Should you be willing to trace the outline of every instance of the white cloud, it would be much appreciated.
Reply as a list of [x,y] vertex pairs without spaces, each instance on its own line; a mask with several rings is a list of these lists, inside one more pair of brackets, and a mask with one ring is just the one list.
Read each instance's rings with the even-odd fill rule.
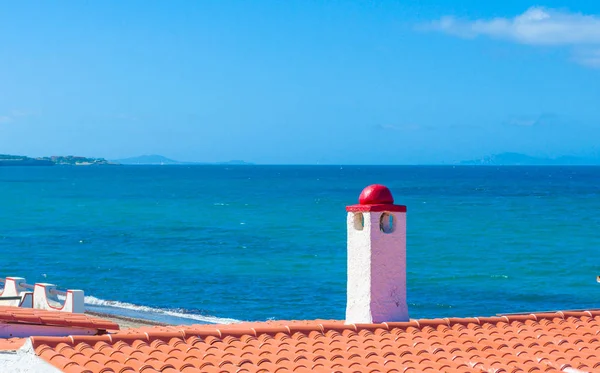
[[461,37],[472,38],[479,36],[486,36],[501,39],[511,40],[519,43],[535,45],[571,45],[600,44],[600,16],[575,13],[540,7],[532,7],[523,13],[512,18],[503,18],[468,20],[462,20],[451,16],[447,16],[431,23],[430,28]]
[[560,10],[541,7],[531,7],[523,13],[511,18],[476,19],[472,20],[461,19],[451,16],[443,17],[426,25],[426,29],[440,31],[452,35],[464,38],[488,37],[502,40],[506,40],[522,44],[538,46],[567,46],[576,50],[573,54],[573,60],[578,63],[589,67],[600,68],[600,15],[576,13]]

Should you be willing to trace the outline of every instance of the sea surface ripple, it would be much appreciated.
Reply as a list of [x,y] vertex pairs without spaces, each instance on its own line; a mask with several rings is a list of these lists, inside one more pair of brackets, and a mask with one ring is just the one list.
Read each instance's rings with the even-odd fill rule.
[[346,245],[345,206],[356,203],[360,191],[368,184],[381,183],[390,186],[397,203],[408,205],[408,297],[411,317],[481,316],[499,313],[564,309],[599,308],[600,286],[595,280],[600,271],[600,167],[509,167],[395,166],[158,166],[58,167],[0,167],[0,276],[22,276],[30,282],[53,282],[63,288],[84,289],[89,308],[130,315],[145,312],[151,318],[183,323],[226,322],[240,320],[344,318],[346,298]]

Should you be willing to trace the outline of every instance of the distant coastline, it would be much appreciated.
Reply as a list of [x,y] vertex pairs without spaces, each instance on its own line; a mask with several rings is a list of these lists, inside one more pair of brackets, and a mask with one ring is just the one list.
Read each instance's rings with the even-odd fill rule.
[[464,161],[459,162],[459,165],[501,166],[587,166],[600,165],[600,159],[598,158],[581,157],[573,156],[559,156],[554,158],[544,157],[537,157],[519,153],[507,152],[486,156],[480,159]]
[[41,157],[33,158],[25,156],[0,154],[0,166],[47,166],[64,165],[81,166],[104,165],[116,165],[116,163],[109,162],[103,158],[93,158],[77,156],[59,156]]
[[107,160],[104,158],[95,158],[69,155],[69,156],[32,157],[17,155],[0,154],[0,166],[53,166],[57,165],[61,166],[65,165],[70,166],[95,166],[118,165],[212,165],[253,165],[251,163],[240,160],[235,160],[224,162],[211,163],[195,162],[184,162],[178,161],[159,155],[145,155],[117,160]]
[[213,163],[205,162],[186,162],[174,160],[161,155],[144,155],[140,156],[115,160],[111,161],[118,164],[127,165],[212,165],[252,165],[254,164],[241,160],[234,160],[223,162],[217,162]]
[[[451,166],[556,166],[595,165],[600,165],[600,158],[588,158],[572,156],[559,156],[554,158],[530,156],[522,153],[506,152],[486,156],[479,159],[465,160],[452,163],[438,164],[425,163],[421,164],[416,164],[416,166],[442,165]],[[242,160],[233,160],[225,162],[190,162],[180,161],[165,157],[161,155],[142,155],[142,156],[113,160],[114,163],[125,165],[228,165],[255,165]],[[324,166],[337,166],[332,163]],[[319,164],[314,164],[314,166],[319,166]]]
[[[144,155],[122,159],[110,160],[103,158],[95,158],[69,155],[65,156],[33,157],[14,155],[0,154],[0,166],[104,166],[109,165],[170,166],[188,166],[217,165],[248,166],[256,164],[240,160],[234,160],[222,162],[199,162],[179,161],[160,155]],[[478,159],[458,161],[451,163],[434,164],[430,163],[416,164],[410,164],[416,166],[600,166],[600,157],[557,156],[553,158],[532,156],[520,153],[513,153],[508,152],[489,155]],[[337,166],[330,163],[328,166]]]

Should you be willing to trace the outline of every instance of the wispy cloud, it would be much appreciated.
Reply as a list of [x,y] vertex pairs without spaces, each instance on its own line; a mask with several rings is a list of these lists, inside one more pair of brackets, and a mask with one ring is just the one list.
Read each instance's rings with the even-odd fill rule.
[[455,35],[465,37],[487,36],[511,40],[525,44],[544,45],[600,44],[600,17],[593,15],[586,15],[579,13],[572,13],[540,7],[532,7],[523,13],[512,18],[503,18],[468,20],[463,20],[450,16],[444,17],[430,25],[435,29]]
[[590,15],[540,7],[531,7],[523,13],[511,18],[476,19],[474,20],[462,19],[451,16],[446,16],[427,25],[426,28],[439,31],[463,38],[475,38],[481,36],[506,40],[526,45],[566,46],[583,48],[588,56],[575,57],[574,60],[587,66],[600,67],[600,15]]
[[429,129],[429,127],[419,126],[421,125],[415,124],[405,124],[401,125],[387,124],[381,124],[375,126],[376,129],[386,131],[416,131],[425,129]]
[[543,113],[543,114],[532,116],[534,115],[524,115],[512,116],[507,119],[503,124],[510,126],[522,127],[557,126],[568,125],[571,121],[564,117],[560,115],[551,113]]
[[114,119],[117,119],[131,121],[139,121],[140,119],[140,117],[139,116],[123,113],[119,113],[115,115],[114,114]]
[[587,49],[581,50],[574,53],[573,60],[583,65],[595,68],[600,68],[600,48],[596,49],[591,49],[593,50]]
[[6,114],[4,114],[0,115],[0,124],[4,124],[13,122],[18,119],[24,117],[26,117],[30,115],[30,113],[23,111],[18,110],[14,110]]

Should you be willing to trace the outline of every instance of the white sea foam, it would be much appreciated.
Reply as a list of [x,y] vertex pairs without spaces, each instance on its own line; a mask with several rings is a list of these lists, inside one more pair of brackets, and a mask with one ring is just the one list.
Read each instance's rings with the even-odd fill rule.
[[[141,318],[154,319],[168,317],[191,320],[205,323],[224,324],[237,323],[242,321],[229,318],[221,318],[214,316],[209,316],[185,313],[183,310],[173,309],[164,309],[138,305],[124,302],[100,299],[93,296],[85,296],[85,304],[96,308],[111,309],[115,314],[119,314],[119,310],[133,311],[137,313],[142,313]],[[131,316],[130,312],[125,316]]]

